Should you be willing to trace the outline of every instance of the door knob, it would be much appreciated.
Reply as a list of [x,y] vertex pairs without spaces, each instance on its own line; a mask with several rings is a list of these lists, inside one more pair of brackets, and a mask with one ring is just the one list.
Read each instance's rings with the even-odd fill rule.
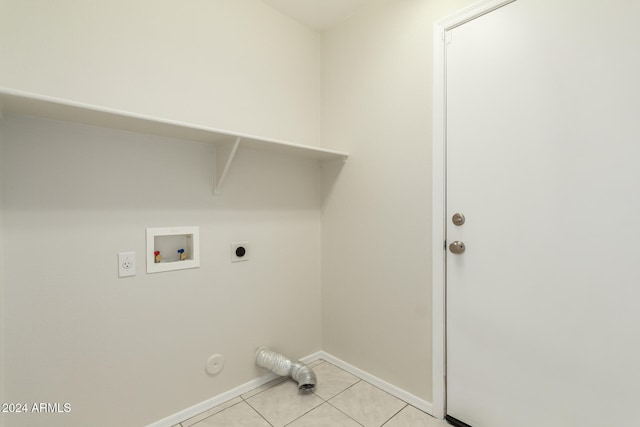
[[465,245],[463,242],[459,241],[453,241],[449,246],[449,250],[454,254],[461,254],[466,251],[465,250]]

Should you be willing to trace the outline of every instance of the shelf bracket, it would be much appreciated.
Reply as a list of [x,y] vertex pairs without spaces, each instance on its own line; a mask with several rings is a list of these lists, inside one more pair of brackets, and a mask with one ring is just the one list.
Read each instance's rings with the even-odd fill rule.
[[222,186],[235,156],[240,143],[242,139],[241,137],[237,137],[233,143],[220,144],[215,148],[214,155],[214,181],[213,186],[214,190],[214,194],[221,194]]

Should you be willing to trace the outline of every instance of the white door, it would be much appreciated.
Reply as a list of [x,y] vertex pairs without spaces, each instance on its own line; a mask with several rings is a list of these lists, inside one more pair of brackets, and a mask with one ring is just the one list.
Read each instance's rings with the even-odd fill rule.
[[[518,0],[450,31],[446,53],[447,246],[454,241],[465,242],[464,254],[446,253],[447,415],[475,427],[640,426],[640,284],[640,0]],[[453,214],[462,213],[467,221],[458,227],[451,221]]]

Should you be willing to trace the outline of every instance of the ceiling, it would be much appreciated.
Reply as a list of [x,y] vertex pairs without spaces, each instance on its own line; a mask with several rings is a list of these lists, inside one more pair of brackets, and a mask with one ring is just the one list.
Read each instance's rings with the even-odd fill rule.
[[355,11],[366,4],[371,3],[376,0],[261,0],[265,3],[298,21],[316,30],[324,30],[353,15]]

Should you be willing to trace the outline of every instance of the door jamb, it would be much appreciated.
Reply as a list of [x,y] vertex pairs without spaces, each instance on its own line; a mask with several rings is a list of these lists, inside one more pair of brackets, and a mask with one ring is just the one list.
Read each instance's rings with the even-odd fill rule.
[[446,412],[446,249],[446,101],[446,48],[448,31],[517,0],[482,0],[454,14],[435,22],[433,35],[434,51],[433,122],[433,169],[432,254],[432,352],[432,375],[433,381],[432,385],[433,415],[439,419],[444,419]]

